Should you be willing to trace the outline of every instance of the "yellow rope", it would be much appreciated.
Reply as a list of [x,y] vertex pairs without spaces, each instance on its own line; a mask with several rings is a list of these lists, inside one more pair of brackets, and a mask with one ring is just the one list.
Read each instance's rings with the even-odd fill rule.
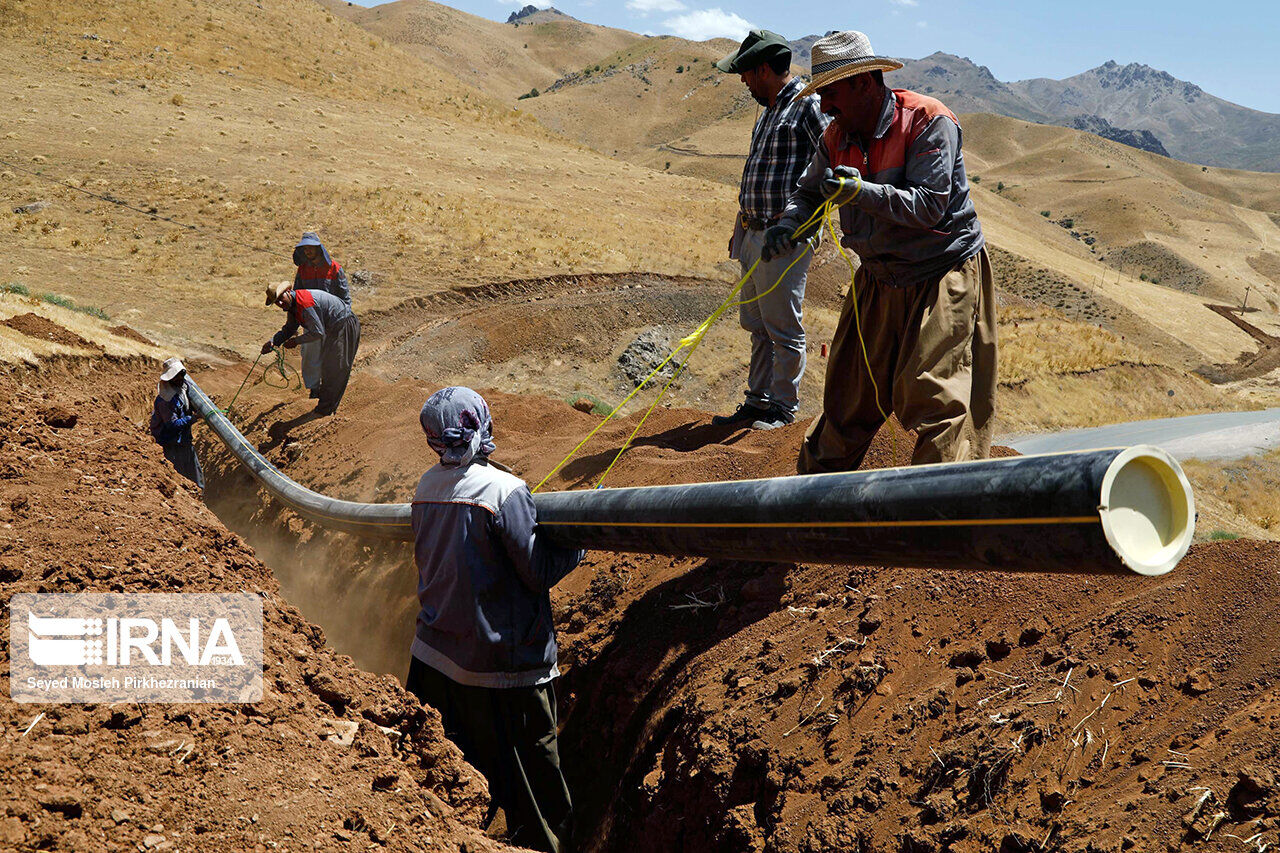
[[[688,352],[676,371],[666,383],[593,487],[600,488],[604,480],[630,446],[645,422],[671,386],[684,371],[692,356],[712,326],[727,310],[754,302],[774,291],[791,270],[814,246],[809,242],[805,248],[783,271],[769,288],[746,300],[735,300],[760,263],[760,259],[756,260],[734,286],[721,304],[692,332],[683,338],[668,356],[652,370],[633,390],[531,490],[536,493],[557,473],[629,402],[682,350],[687,348]],[[828,200],[818,207],[806,221],[794,229],[791,236],[795,239],[815,222],[828,225],[842,255],[850,267],[852,292],[852,264],[836,237],[831,215],[838,207]],[[853,198],[861,191],[861,183],[859,179]],[[866,347],[863,341],[862,351],[866,359]],[[840,189],[846,180],[840,177]],[[858,334],[861,341],[862,335],[859,324]]]
[[[850,297],[852,304],[856,331],[864,361],[873,390],[876,406],[886,423],[889,419],[889,415],[884,409],[880,401],[878,386],[871,365],[861,325],[859,308],[857,299],[856,276],[852,262],[841,244],[835,231],[832,219],[828,216],[826,223],[840,255],[847,265],[850,271]],[[893,458],[897,457],[896,436],[890,428],[890,437],[893,448]],[[858,192],[861,188],[861,182],[859,181]]]

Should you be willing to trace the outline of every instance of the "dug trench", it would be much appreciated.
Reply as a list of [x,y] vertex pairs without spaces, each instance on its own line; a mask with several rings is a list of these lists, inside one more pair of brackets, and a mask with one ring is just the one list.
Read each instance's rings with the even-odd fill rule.
[[[947,572],[866,566],[783,565],[594,553],[552,593],[561,646],[561,751],[578,809],[580,844],[584,850],[864,851],[1237,850],[1246,838],[1255,850],[1276,843],[1280,823],[1280,686],[1270,615],[1280,598],[1280,549],[1268,542],[1199,543],[1175,572],[1160,578]],[[403,677],[416,606],[415,575],[408,546],[370,543],[322,531],[270,503],[223,451],[207,444],[210,506],[272,566],[288,599],[324,628],[330,643],[365,669]],[[307,421],[309,402],[282,391],[260,390],[239,416],[245,432],[288,475],[323,493],[352,500],[405,501],[432,457],[415,420],[430,385],[412,379],[386,382],[367,374],[352,385],[337,417]],[[702,410],[657,409],[608,480],[614,486],[789,475],[804,424],[765,434],[712,427]],[[533,484],[600,421],[559,401],[484,389],[495,414],[497,458]],[[605,469],[640,415],[610,425],[545,488],[587,487]],[[899,464],[909,456],[910,437],[898,430],[880,435],[867,464]],[[208,377],[204,387],[233,391],[242,373]]]
[[[562,747],[586,850],[948,851],[1239,850],[1275,845],[1280,814],[1280,696],[1271,617],[1280,596],[1280,551],[1267,542],[1200,543],[1173,573],[1160,579],[958,573],[865,566],[766,565],[594,553],[553,592],[565,675],[559,685]],[[166,466],[144,432],[155,364],[97,359],[58,362],[1,376],[0,505],[5,591],[247,589],[266,596],[269,700],[257,707],[50,708],[40,720],[24,706],[6,703],[3,840],[15,849],[97,849],[117,845],[311,848],[488,849],[479,831],[484,785],[442,737],[437,720],[400,689],[414,614],[414,571],[408,549],[327,533],[272,505],[201,431],[209,483],[204,502]],[[415,419],[429,386],[420,380],[385,381],[362,368],[336,417],[309,421],[301,394],[257,385],[237,410],[241,428],[288,475],[325,494],[358,500],[403,501],[432,459]],[[804,424],[767,434],[713,428],[703,411],[657,410],[609,479],[610,486],[789,475]],[[559,401],[487,390],[497,421],[498,458],[535,483],[599,421]],[[608,427],[546,487],[590,486],[639,416]],[[244,373],[192,367],[205,389],[228,400]],[[880,437],[868,464],[903,462],[910,438],[897,431]]]

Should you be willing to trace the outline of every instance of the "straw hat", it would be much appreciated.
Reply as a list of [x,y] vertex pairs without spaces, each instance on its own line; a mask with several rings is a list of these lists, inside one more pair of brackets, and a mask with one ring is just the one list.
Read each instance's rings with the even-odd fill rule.
[[857,31],[847,31],[830,34],[819,39],[812,46],[811,63],[811,83],[801,91],[798,97],[803,97],[813,93],[819,89],[845,78],[874,70],[889,71],[902,69],[902,63],[887,57],[878,56],[874,53],[867,35]]
[[266,305],[271,305],[277,302],[282,295],[292,289],[292,282],[286,281],[266,285]]
[[179,373],[186,371],[181,361],[178,357],[172,357],[163,361],[161,379],[166,382],[172,381]]

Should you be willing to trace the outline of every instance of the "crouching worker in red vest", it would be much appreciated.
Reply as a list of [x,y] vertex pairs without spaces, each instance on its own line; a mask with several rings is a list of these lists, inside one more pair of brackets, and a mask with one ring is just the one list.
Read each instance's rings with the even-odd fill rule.
[[327,416],[335,412],[345,392],[358,347],[360,336],[360,323],[347,304],[339,298],[324,291],[314,290],[292,290],[288,282],[268,286],[267,304],[275,304],[289,315],[285,325],[261,348],[264,355],[280,345],[289,348],[318,340],[321,350],[321,366],[316,415]]
[[556,700],[552,681],[560,674],[548,590],[578,565],[585,552],[552,546],[536,533],[536,509],[527,484],[488,461],[493,450],[491,414],[483,397],[467,387],[448,387],[433,394],[421,409],[420,424],[441,461],[421,477],[412,506],[420,608],[406,688],[441,714],[445,732],[488,781],[493,801],[490,816],[502,807],[511,844],[554,853],[568,849],[572,813],[570,798],[558,757]]

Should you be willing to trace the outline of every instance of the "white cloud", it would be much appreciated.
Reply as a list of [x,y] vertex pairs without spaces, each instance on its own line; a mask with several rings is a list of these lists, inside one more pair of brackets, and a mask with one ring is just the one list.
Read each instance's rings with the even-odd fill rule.
[[919,21],[916,26],[922,29],[927,28],[928,24],[927,21]]
[[676,35],[692,41],[702,41],[718,37],[723,37],[738,40],[743,39],[752,27],[751,23],[734,13],[726,12],[719,8],[696,10],[665,20],[664,25]]
[[628,0],[626,7],[643,15],[655,12],[667,13],[681,11],[688,7],[680,0]]
[[914,7],[918,6],[918,0],[890,0],[894,5],[906,7]]

